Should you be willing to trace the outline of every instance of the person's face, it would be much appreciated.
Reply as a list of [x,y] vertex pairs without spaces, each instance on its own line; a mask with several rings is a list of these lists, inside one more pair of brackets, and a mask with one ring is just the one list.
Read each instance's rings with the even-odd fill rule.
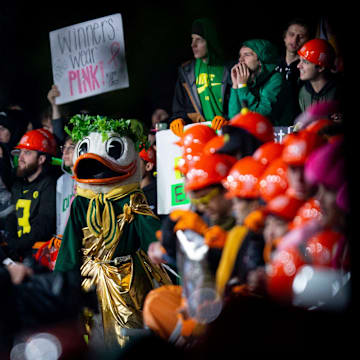
[[199,35],[195,34],[193,34],[191,35],[192,39],[191,45],[195,60],[196,59],[202,59],[206,58],[207,54],[207,43],[205,39]]
[[209,217],[210,221],[214,223],[218,222],[221,218],[228,216],[231,210],[231,201],[224,197],[224,192],[217,188],[209,187],[195,191],[191,191],[189,195],[195,205],[199,211]]
[[258,208],[259,204],[258,200],[250,200],[243,198],[234,197],[232,200],[232,207],[233,213],[236,218],[236,221],[238,225],[242,225],[245,219],[250,213]]
[[18,166],[16,171],[16,175],[19,177],[29,177],[35,173],[39,168],[39,167],[44,161],[44,155],[39,155],[37,151],[31,150],[21,149],[19,155],[18,162]]
[[8,143],[10,140],[11,134],[9,130],[5,127],[2,125],[0,125],[0,142],[4,143]]
[[266,218],[264,226],[263,234],[264,236],[265,242],[270,243],[271,243],[276,239],[281,237],[285,235],[288,230],[288,222],[278,217],[272,215],[268,215]]
[[290,25],[285,34],[284,39],[285,46],[287,51],[291,53],[297,53],[297,51],[301,48],[304,43],[308,41],[308,33],[306,29],[306,28],[301,25],[295,24],[291,25],[291,27]]
[[67,140],[62,148],[62,152],[63,154],[62,158],[65,166],[71,168],[73,167],[73,155],[75,147],[75,144],[71,141],[73,140]]
[[166,110],[162,109],[156,109],[152,115],[152,125],[154,128],[156,124],[160,122],[165,121],[169,116],[169,115]]
[[300,79],[304,81],[309,80],[316,80],[321,72],[323,68],[320,67],[310,62],[304,58],[305,57],[300,56],[300,61],[297,67],[299,69],[300,73]]
[[239,55],[239,63],[244,64],[253,72],[255,72],[260,68],[261,64],[256,53],[251,49],[247,47],[244,46],[240,48]]
[[310,190],[308,185],[305,179],[304,171],[304,167],[302,166],[296,166],[288,165],[287,170],[287,179],[288,177],[289,186],[295,193],[298,198],[306,198]]
[[322,218],[321,220],[324,226],[329,226],[339,223],[340,218],[342,218],[342,211],[338,207],[336,203],[337,191],[332,190],[325,187],[325,186],[321,184],[318,186],[318,190],[315,196],[315,198],[319,201],[322,212]]

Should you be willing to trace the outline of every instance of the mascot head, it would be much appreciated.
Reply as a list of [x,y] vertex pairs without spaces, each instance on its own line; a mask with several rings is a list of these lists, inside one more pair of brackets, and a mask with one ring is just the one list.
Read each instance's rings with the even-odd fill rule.
[[76,145],[74,153],[74,177],[77,182],[79,187],[91,190],[95,192],[107,192],[120,185],[135,183],[140,181],[140,169],[138,152],[141,151],[147,142],[142,125],[138,120],[133,119],[125,120],[126,119],[115,120],[100,116],[76,115],[70,120],[69,127],[65,127],[65,131],[71,136]]

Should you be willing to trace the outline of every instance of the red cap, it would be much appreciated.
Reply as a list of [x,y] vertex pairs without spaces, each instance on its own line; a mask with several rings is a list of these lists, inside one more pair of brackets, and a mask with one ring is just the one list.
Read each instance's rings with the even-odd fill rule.
[[19,144],[14,149],[24,149],[33,150],[46,153],[55,156],[56,154],[56,141],[52,133],[45,129],[41,128],[39,129],[31,130],[24,134],[20,140]]
[[230,121],[228,125],[231,126],[238,127],[242,128],[246,130],[263,143],[274,140],[274,134],[273,127],[269,119],[262,115],[258,113],[250,111],[246,108],[243,108],[240,113],[233,117]]
[[303,45],[298,52],[299,55],[303,57],[310,62],[323,67],[330,68],[334,66],[335,57],[336,57],[335,51],[331,44],[327,41],[322,39],[312,39]]
[[215,184],[220,183],[225,178],[228,173],[230,169],[236,161],[236,158],[227,155],[215,154],[208,155],[206,154],[200,154],[198,161],[193,162],[189,168],[186,174],[185,188],[187,192],[188,191],[194,190],[206,187]]
[[181,137],[175,144],[184,148],[186,153],[198,153],[202,151],[205,144],[212,138],[216,136],[215,130],[208,126],[203,124],[196,124],[186,129]]
[[281,156],[284,147],[283,144],[277,143],[273,141],[271,141],[262,145],[254,152],[253,157],[264,165],[269,165],[272,161]]
[[294,197],[286,193],[277,196],[268,202],[264,210],[267,214],[271,214],[279,217],[287,221],[291,221],[295,216],[301,205],[303,205],[304,201]]
[[319,201],[313,198],[311,198],[302,205],[297,212],[293,220],[289,225],[289,228],[292,229],[299,227],[303,225],[307,222],[314,219],[319,219],[321,216],[321,210],[320,206]]
[[284,149],[282,155],[282,159],[287,165],[300,166],[304,165],[306,160],[312,152],[314,150],[325,143],[327,143],[325,139],[316,133],[304,130],[298,132],[287,135],[284,139]]
[[259,191],[261,198],[267,202],[268,202],[275,197],[283,193],[287,190],[288,186],[287,173],[287,166],[284,162],[281,157],[279,157],[271,162],[269,166],[267,166],[264,172],[260,178],[258,183]]
[[336,254],[337,247],[339,242],[344,236],[342,233],[329,229],[328,229],[314,235],[307,241],[306,248],[306,256],[310,258],[312,264],[317,265],[327,266],[331,266],[333,260]]
[[260,162],[256,160],[251,156],[247,156],[237,161],[234,165],[230,170],[228,175],[222,182],[224,187],[228,190],[227,197],[229,198],[233,197],[250,198],[257,198],[260,196],[257,184],[265,168]]

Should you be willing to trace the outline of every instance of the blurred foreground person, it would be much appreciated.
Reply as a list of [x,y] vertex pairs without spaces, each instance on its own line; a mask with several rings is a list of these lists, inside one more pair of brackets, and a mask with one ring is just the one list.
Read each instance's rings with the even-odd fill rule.
[[215,273],[220,257],[226,232],[235,225],[235,221],[231,214],[231,202],[223,196],[225,191],[220,181],[224,178],[236,159],[227,155],[203,153],[198,154],[198,160],[191,164],[186,169],[185,188],[194,206],[200,211],[202,215],[190,210],[174,210],[169,217],[173,223],[173,231],[177,236],[176,243],[167,247],[168,241],[164,237],[167,233],[162,233],[162,244],[165,251],[172,254],[175,252],[177,268],[180,273],[182,286],[174,286],[164,287],[151,291],[145,300],[144,311],[144,320],[146,325],[161,337],[182,346],[189,346],[196,338],[210,320],[205,314],[213,310],[218,314],[221,306],[217,299],[215,288]]

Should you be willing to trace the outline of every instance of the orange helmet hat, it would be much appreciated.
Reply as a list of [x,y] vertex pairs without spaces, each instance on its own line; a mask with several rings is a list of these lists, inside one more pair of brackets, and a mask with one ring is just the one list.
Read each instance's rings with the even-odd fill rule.
[[246,130],[263,143],[274,140],[274,134],[273,127],[269,119],[262,115],[258,113],[251,111],[246,108],[243,108],[240,113],[235,116],[230,120],[229,125],[231,126],[238,127],[242,128]]
[[179,158],[176,165],[175,164],[174,170],[180,171],[185,177],[186,175],[189,170],[193,165],[193,164],[199,160],[199,155],[187,155],[185,156],[179,157]]
[[31,130],[24,134],[20,140],[19,144],[14,149],[22,149],[33,150],[49,154],[55,156],[56,154],[56,141],[52,133],[45,129],[41,128],[39,129]]
[[198,153],[202,151],[204,145],[213,137],[217,136],[215,130],[208,126],[203,124],[197,124],[192,126],[185,130],[182,136],[175,144],[181,146],[183,151],[185,154],[191,153]]
[[275,197],[283,193],[287,190],[288,186],[287,173],[287,166],[280,156],[271,162],[266,168],[259,180],[258,185],[260,196],[265,202],[268,202]]
[[306,256],[313,265],[326,266],[331,266],[336,255],[339,243],[343,239],[344,235],[342,233],[329,229],[327,229],[316,234],[309,239],[306,244],[306,251],[305,249]]
[[250,198],[250,199],[259,197],[259,193],[257,184],[265,168],[260,162],[256,160],[251,156],[246,156],[236,162],[230,170],[227,176],[223,181],[223,185],[227,190],[227,197],[231,198],[233,197]]
[[331,120],[326,118],[324,118],[311,122],[307,127],[306,125],[305,130],[310,132],[317,133],[321,130],[329,126],[334,124],[335,123]]
[[267,290],[270,296],[276,300],[290,302],[293,294],[292,287],[293,281],[298,270],[301,266],[305,265],[305,261],[299,250],[295,247],[288,247],[288,248],[276,250],[274,254],[273,259],[266,268],[267,282]]
[[200,154],[198,161],[193,162],[186,174],[185,189],[187,191],[200,189],[214,184],[221,183],[228,173],[230,169],[234,164],[236,162],[236,158],[219,154],[214,154],[210,155],[204,154]]
[[254,152],[253,157],[264,165],[269,165],[272,161],[281,156],[284,147],[283,144],[277,143],[273,141],[269,141],[261,146]]
[[287,135],[284,139],[284,148],[282,154],[282,159],[287,165],[300,166],[304,165],[306,160],[309,156],[313,150],[327,142],[324,138],[313,132],[304,130],[299,132],[298,132]]
[[[224,136],[220,135],[221,136],[216,136],[211,139],[204,145],[202,154],[203,153],[204,154],[210,155],[215,154],[217,153],[217,149],[221,148],[224,145],[225,141]],[[225,157],[223,158],[229,157],[229,161],[233,161],[234,159],[234,157],[230,155],[226,154],[220,154]],[[196,158],[195,161],[197,160]]]
[[301,227],[303,225],[307,222],[311,220],[318,219],[320,219],[322,215],[320,206],[319,201],[314,198],[312,198],[308,200],[300,207],[291,223],[289,225],[289,229],[293,230],[293,229]]
[[194,162],[198,161],[200,153],[202,153],[205,144],[211,139],[217,136],[215,130],[206,125],[202,124],[197,124],[190,127],[185,131],[181,137],[175,144],[181,147],[182,151],[182,156],[178,162],[176,170],[178,170],[185,175]]
[[153,146],[151,146],[147,151],[144,147],[139,153],[140,158],[141,158],[147,162],[152,162],[150,163],[156,164],[156,152]]
[[333,68],[336,56],[335,51],[331,44],[327,41],[322,39],[312,39],[303,45],[297,53],[308,61],[322,67]]
[[216,136],[210,139],[205,145],[203,149],[203,153],[208,154],[215,154],[217,149],[221,148],[224,145],[225,141],[224,136],[220,135],[221,136]]
[[266,214],[271,214],[281,218],[287,221],[291,221],[295,216],[300,207],[303,205],[304,201],[290,195],[286,193],[277,196],[268,202],[264,210]]

